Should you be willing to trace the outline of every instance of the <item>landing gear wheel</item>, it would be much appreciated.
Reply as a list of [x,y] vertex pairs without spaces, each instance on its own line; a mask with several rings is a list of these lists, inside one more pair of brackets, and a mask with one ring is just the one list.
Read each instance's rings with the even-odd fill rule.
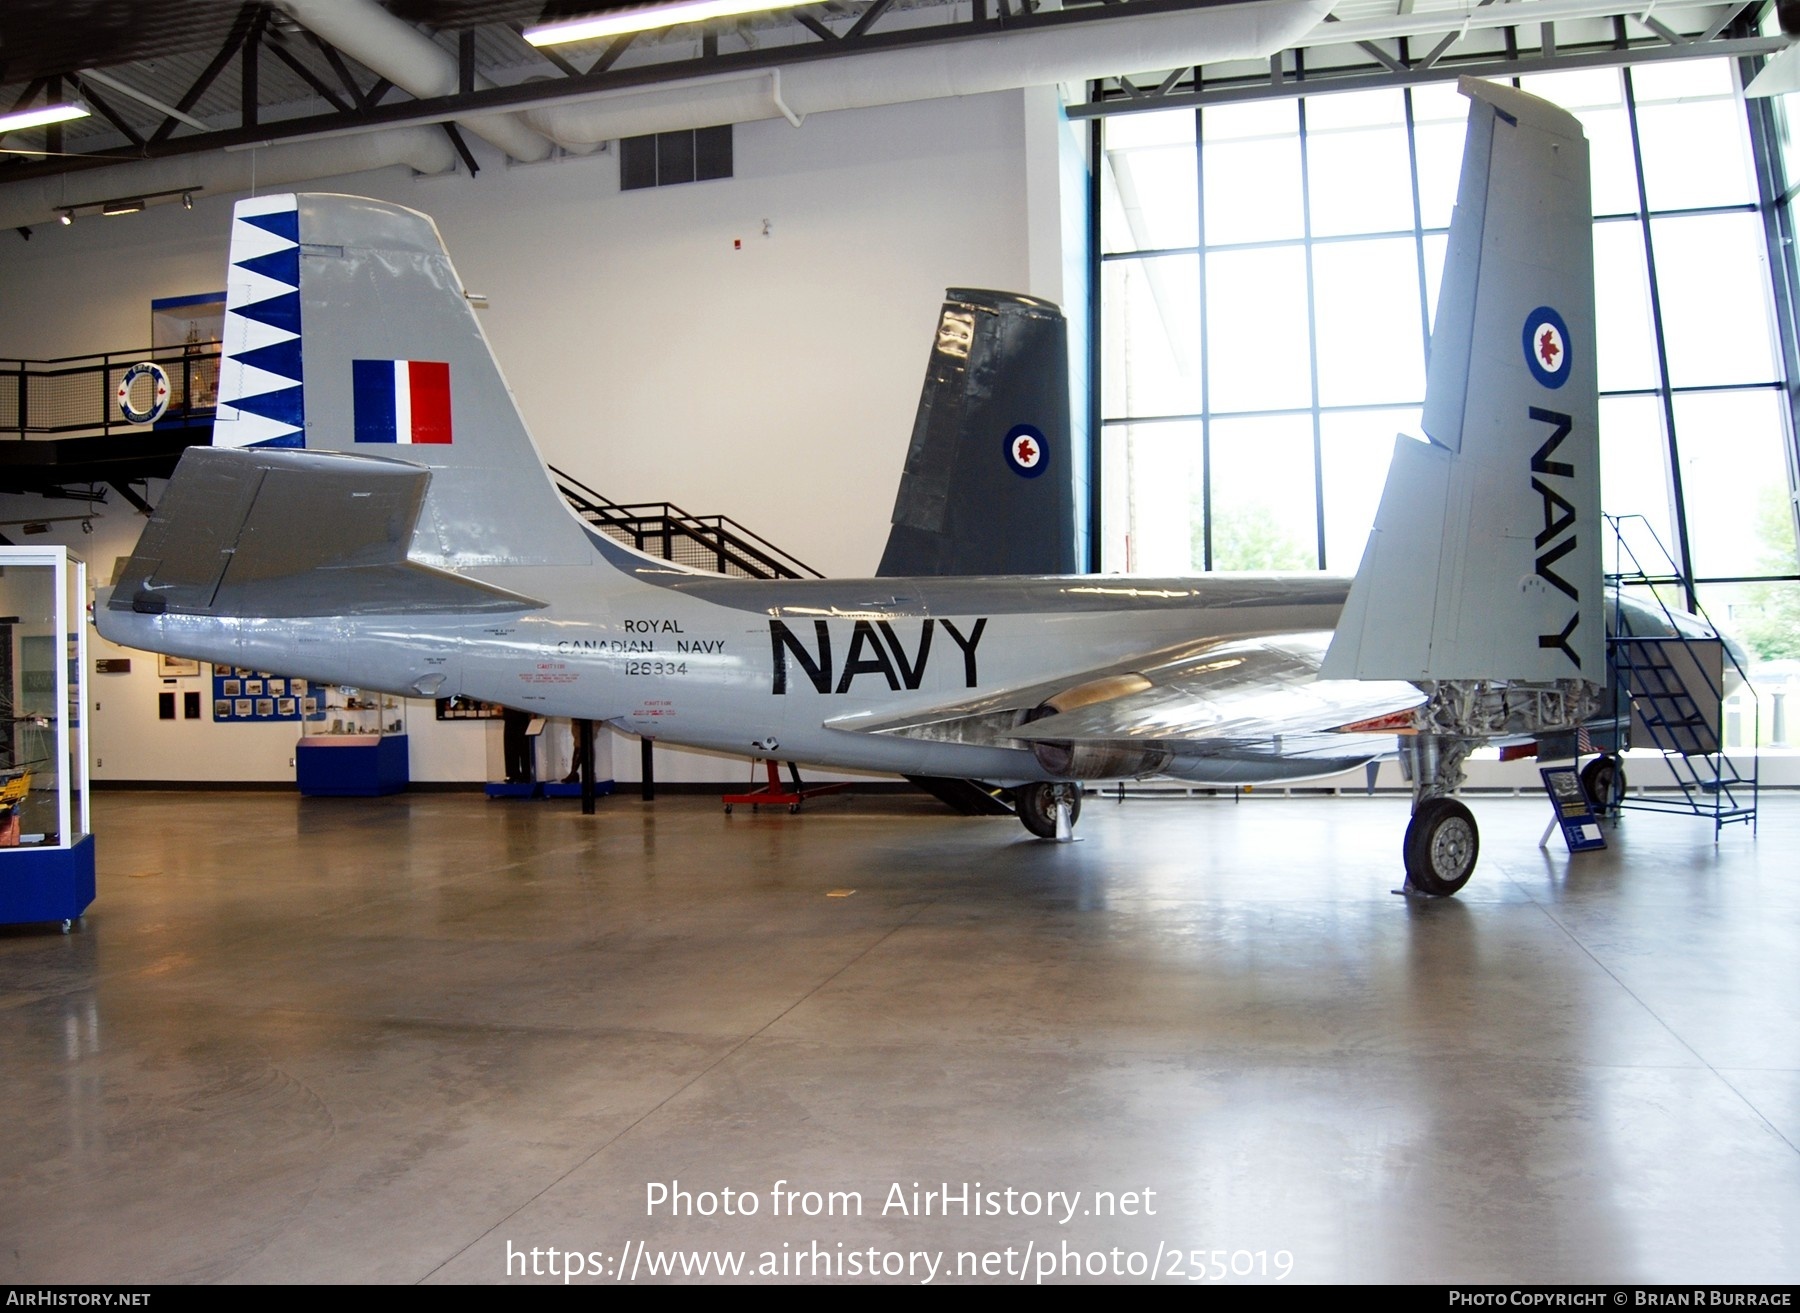
[[1606,754],[1593,759],[1580,771],[1580,780],[1587,798],[1596,813],[1605,814],[1617,811],[1625,793],[1626,779],[1623,764],[1616,755]]
[[1055,839],[1057,835],[1057,806],[1065,797],[1070,805],[1070,822],[1071,828],[1079,817],[1081,806],[1081,790],[1076,784],[1059,783],[1036,783],[1023,786],[1014,791],[1016,809],[1020,820],[1033,835],[1045,839]]
[[1453,896],[1467,883],[1474,869],[1479,849],[1478,830],[1471,811],[1459,802],[1447,796],[1426,799],[1416,809],[1407,830],[1404,846],[1404,860],[1410,886],[1420,892],[1437,896]]

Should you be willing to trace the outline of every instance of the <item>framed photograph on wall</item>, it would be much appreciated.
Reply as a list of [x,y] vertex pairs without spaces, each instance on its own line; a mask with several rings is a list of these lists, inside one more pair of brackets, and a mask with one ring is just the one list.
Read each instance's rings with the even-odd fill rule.
[[200,661],[158,654],[158,676],[165,678],[194,677],[200,674]]

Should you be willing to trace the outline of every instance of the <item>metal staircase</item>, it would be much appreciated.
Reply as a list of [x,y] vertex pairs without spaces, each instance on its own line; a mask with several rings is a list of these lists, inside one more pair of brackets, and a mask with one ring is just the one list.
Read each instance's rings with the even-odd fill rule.
[[[1631,745],[1661,751],[1680,794],[1621,796],[1616,805],[1628,809],[1672,812],[1712,818],[1716,837],[1726,824],[1743,822],[1755,829],[1758,795],[1759,715],[1750,715],[1751,739],[1748,756],[1727,754],[1721,731],[1725,696],[1741,683],[1755,708],[1756,695],[1740,662],[1702,610],[1694,608],[1711,632],[1704,637],[1685,633],[1663,595],[1681,580],[1674,562],[1643,516],[1607,516],[1614,540],[1614,568],[1607,576],[1609,592],[1637,589],[1636,595],[1653,599],[1663,622],[1657,633],[1634,633],[1625,608],[1615,608],[1608,646],[1615,709],[1622,718],[1629,705]],[[1646,569],[1640,555],[1660,554],[1655,574]]]
[[558,468],[550,466],[560,492],[581,517],[613,539],[645,553],[682,564],[737,577],[758,578],[822,578],[820,573],[726,516],[693,516],[670,503],[616,504]]

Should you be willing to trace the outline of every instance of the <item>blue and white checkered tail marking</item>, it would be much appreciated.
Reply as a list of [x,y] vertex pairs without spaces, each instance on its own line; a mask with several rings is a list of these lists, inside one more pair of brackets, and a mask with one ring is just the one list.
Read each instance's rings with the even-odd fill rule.
[[236,204],[233,221],[218,405],[212,444],[218,447],[304,447],[305,439],[300,322],[300,252],[296,196],[288,194],[249,199]]

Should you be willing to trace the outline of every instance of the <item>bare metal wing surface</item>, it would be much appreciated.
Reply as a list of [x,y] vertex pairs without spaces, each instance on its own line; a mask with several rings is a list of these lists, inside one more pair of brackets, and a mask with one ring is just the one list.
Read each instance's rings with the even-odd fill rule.
[[[238,206],[231,245],[218,449],[186,456],[116,589],[96,603],[100,632],[123,645],[425,697],[460,693],[543,714],[602,720],[668,742],[840,767],[991,781],[1014,789],[1026,825],[1045,836],[1067,830],[1082,781],[1162,774],[1227,785],[1327,774],[1399,749],[1412,765],[1416,810],[1406,845],[1409,880],[1428,893],[1454,893],[1475,864],[1475,822],[1451,796],[1469,746],[1498,734],[1570,733],[1595,704],[1599,607],[1591,286],[1584,141],[1569,115],[1507,89],[1470,83],[1472,152],[1459,195],[1426,414],[1431,444],[1403,441],[1367,554],[1354,582],[1304,574],[1167,578],[1023,575],[782,581],[725,580],[638,554],[590,530],[569,511],[549,479],[431,219],[395,204],[319,194],[262,197]],[[1024,417],[1028,379],[984,383],[995,455]],[[931,507],[902,498],[895,520],[929,528]]]

